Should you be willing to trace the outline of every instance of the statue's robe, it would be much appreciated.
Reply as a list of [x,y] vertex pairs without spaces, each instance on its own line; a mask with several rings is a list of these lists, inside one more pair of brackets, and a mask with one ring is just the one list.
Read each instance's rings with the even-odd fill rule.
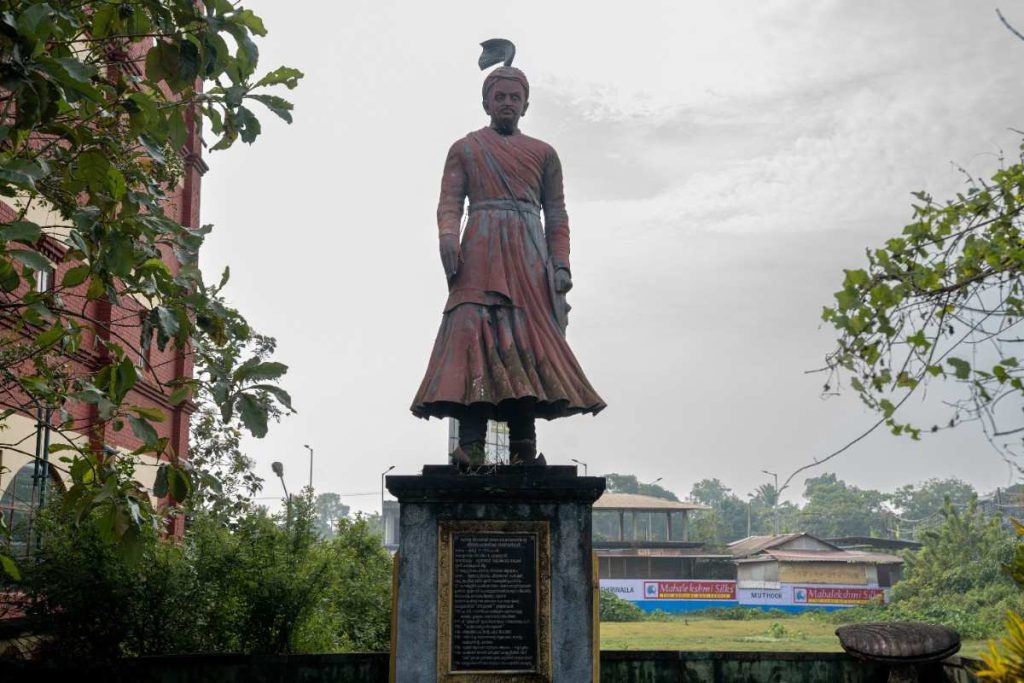
[[449,285],[449,293],[427,371],[410,410],[418,417],[460,417],[470,405],[476,404],[495,419],[502,419],[514,400],[525,399],[533,402],[533,414],[546,419],[603,410],[605,403],[589,383],[567,343],[564,334],[565,313],[553,291],[553,271],[569,267],[569,226],[564,201],[561,164],[553,147],[517,132],[506,136],[485,127],[454,143],[446,159],[437,214],[440,235],[459,236],[465,200],[469,199],[468,220],[461,240],[461,262]]

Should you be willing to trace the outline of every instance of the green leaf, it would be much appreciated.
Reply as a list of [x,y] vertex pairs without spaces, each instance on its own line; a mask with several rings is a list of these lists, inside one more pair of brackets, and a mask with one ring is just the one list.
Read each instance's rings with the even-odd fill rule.
[[167,338],[175,338],[179,331],[179,327],[177,318],[172,311],[163,306],[158,306],[155,310],[157,314],[157,321],[160,329]]
[[171,465],[167,469],[167,481],[169,496],[177,503],[183,502],[187,499],[192,487],[191,481],[189,475],[182,468]]
[[255,357],[244,363],[236,369],[233,375],[233,379],[237,382],[254,381],[265,381],[277,379],[285,374],[288,370],[288,366],[282,363],[276,362],[264,362]]
[[140,406],[132,406],[128,409],[141,417],[156,422],[163,422],[166,418],[166,416],[162,410],[156,408]]
[[963,380],[968,378],[971,370],[970,364],[960,358],[950,357],[945,361],[955,369],[955,376],[959,379]]
[[0,566],[11,579],[18,581],[21,579],[21,575],[17,565],[11,557],[3,553],[0,553]]
[[259,94],[249,96],[249,97],[264,104],[270,111],[285,121],[289,124],[293,122],[291,112],[294,107],[292,103],[278,96]]
[[72,268],[66,271],[62,279],[62,286],[67,287],[75,287],[83,283],[88,277],[90,273],[90,266],[83,264]]
[[260,36],[265,36],[267,31],[263,23],[262,19],[249,9],[243,9],[228,18],[229,21],[233,21],[246,27],[254,34]]
[[108,173],[112,167],[109,160],[101,151],[93,149],[83,152],[78,158],[73,174],[74,178],[80,181],[93,193],[98,193],[108,190],[109,180]]
[[268,73],[256,83],[255,88],[265,86],[283,84],[289,89],[293,89],[298,86],[298,81],[305,76],[300,70],[293,68],[282,66],[275,70]]
[[30,244],[33,244],[40,239],[42,232],[41,227],[35,223],[28,221],[16,221],[0,226],[0,241],[18,241]]
[[182,386],[175,390],[169,397],[168,402],[172,405],[176,406],[188,399],[191,394],[192,389],[188,386]]
[[36,345],[40,348],[46,348],[54,344],[61,339],[65,332],[64,328],[58,324],[38,335],[35,340]]
[[21,284],[21,279],[15,268],[9,261],[0,259],[0,291],[11,292],[15,290]]
[[4,181],[26,190],[36,191],[35,181],[45,177],[48,172],[37,163],[23,159],[11,159],[0,163],[0,181]]
[[173,44],[166,42],[157,42],[147,53],[145,61],[145,67],[147,78],[156,82],[172,79],[176,76],[180,67],[180,56],[177,47]]
[[169,465],[166,463],[161,463],[158,467],[153,488],[153,493],[155,497],[160,498],[166,497],[168,493],[168,471]]
[[139,439],[147,446],[155,445],[159,438],[155,429],[144,419],[133,416],[128,416],[128,421],[134,435]]
[[97,68],[73,58],[59,58],[55,61],[60,64],[70,77],[82,83],[89,83],[97,73]]
[[293,407],[292,407],[290,394],[286,391],[278,386],[265,384],[258,384],[251,387],[252,390],[263,390],[273,395],[278,401],[280,403],[289,410],[295,411]]
[[19,249],[10,252],[10,256],[16,259],[32,270],[39,271],[45,271],[51,269],[51,264],[47,258],[37,251],[24,249]]
[[242,422],[247,429],[257,438],[263,438],[268,433],[268,417],[266,408],[259,403],[254,397],[248,394],[242,394],[237,401],[237,405]]

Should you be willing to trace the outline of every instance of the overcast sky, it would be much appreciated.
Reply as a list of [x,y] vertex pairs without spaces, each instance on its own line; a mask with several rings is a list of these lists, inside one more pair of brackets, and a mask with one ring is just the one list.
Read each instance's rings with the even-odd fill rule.
[[[264,17],[271,34],[261,43],[261,66],[295,65],[307,75],[295,92],[295,123],[289,127],[263,114],[264,134],[255,145],[207,155],[202,219],[217,226],[202,257],[209,280],[231,264],[230,298],[260,330],[279,339],[279,359],[291,367],[285,383],[300,411],[248,445],[271,497],[280,491],[268,463],[283,461],[290,491],[308,480],[307,443],[314,447],[316,490],[340,492],[354,509],[379,510],[380,473],[391,465],[406,475],[446,459],[446,425],[412,418],[408,408],[426,366],[446,295],[434,219],[442,165],[450,142],[487,123],[480,107],[479,41],[506,36],[519,47],[515,64],[531,78],[531,107],[520,128],[555,145],[563,162],[572,235],[573,292],[568,339],[589,379],[610,406],[602,414],[538,423],[539,445],[551,464],[585,460],[591,474],[621,472],[660,482],[684,497],[697,479],[718,477],[743,497],[775,471],[782,475],[843,445],[875,421],[852,395],[822,400],[819,368],[835,337],[818,322],[847,268],[864,265],[864,249],[897,234],[910,217],[911,191],[923,189],[948,197],[962,182],[958,164],[980,174],[993,169],[1000,152],[1015,155],[1024,121],[1024,46],[998,22],[993,0],[761,0],[633,2],[609,11],[594,3],[513,2],[251,1],[246,4]],[[971,425],[914,443],[879,431],[826,467],[853,484],[886,490],[932,477],[961,477],[984,491],[1013,482],[1008,468]],[[1000,0],[1007,18],[1024,28],[1024,1]]]

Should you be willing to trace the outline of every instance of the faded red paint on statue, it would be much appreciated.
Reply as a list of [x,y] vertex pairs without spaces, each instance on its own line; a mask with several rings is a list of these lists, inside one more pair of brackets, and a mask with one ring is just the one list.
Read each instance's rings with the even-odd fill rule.
[[[561,163],[553,147],[519,132],[515,125],[527,106],[525,75],[510,69],[508,77],[490,78],[485,86],[485,108],[492,117],[492,125],[470,134],[453,144],[446,160],[437,215],[444,267],[455,272],[449,279],[449,295],[425,377],[410,409],[418,417],[463,417],[470,406],[492,418],[503,419],[527,406],[530,414],[548,419],[603,410],[605,403],[589,383],[564,337],[564,292],[569,288],[569,224],[564,201]],[[459,246],[458,241],[465,200],[469,198],[469,216]],[[496,95],[487,93],[493,82],[510,85]],[[501,102],[506,95],[522,98],[521,106]]]

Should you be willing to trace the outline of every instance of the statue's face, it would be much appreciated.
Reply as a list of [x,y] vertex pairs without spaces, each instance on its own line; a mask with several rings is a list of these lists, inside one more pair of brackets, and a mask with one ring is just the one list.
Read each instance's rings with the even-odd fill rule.
[[497,81],[488,92],[487,98],[483,102],[484,109],[491,119],[492,126],[501,131],[514,131],[517,127],[518,121],[525,113],[528,107],[525,90],[518,81],[503,78]]

